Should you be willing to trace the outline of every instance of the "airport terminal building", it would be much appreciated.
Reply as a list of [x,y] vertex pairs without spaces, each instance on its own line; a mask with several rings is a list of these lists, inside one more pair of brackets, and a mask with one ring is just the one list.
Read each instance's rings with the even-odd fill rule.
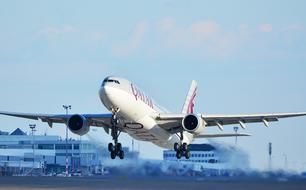
[[232,170],[249,168],[248,155],[234,146],[221,146],[217,144],[216,145],[208,144],[190,144],[189,148],[191,155],[189,159],[182,157],[179,161],[176,157],[176,152],[173,150],[163,150],[163,160],[169,165],[173,165],[180,161],[183,170],[188,168],[198,172],[205,172],[218,175],[222,172]]
[[184,157],[178,160],[176,157],[176,152],[171,150],[167,150],[163,152],[163,156],[164,160],[169,161],[176,161],[194,163],[199,163],[214,164],[219,162],[219,158],[216,154],[216,148],[213,146],[209,144],[190,144],[189,147],[191,154],[189,159],[187,159]]
[[100,145],[88,140],[82,140],[68,139],[67,144],[65,140],[58,136],[46,135],[28,135],[18,128],[11,133],[3,132],[0,131],[0,175],[30,175],[63,174],[66,167],[66,154],[68,159],[68,168],[69,174],[80,173],[83,175],[90,174],[101,174],[105,171],[112,173],[120,172],[132,174],[131,172],[137,173],[142,173],[144,169],[150,171],[158,170],[167,175],[184,175],[197,172],[201,175],[220,175],[221,172],[239,168],[241,169],[249,167],[248,158],[242,151],[238,150],[234,147],[228,146],[223,146],[208,144],[193,144],[189,145],[191,155],[190,159],[182,158],[178,160],[176,157],[176,152],[172,150],[163,150],[163,160],[152,161],[143,159],[139,159],[139,152],[135,151],[129,151],[128,147],[123,147],[125,154],[125,160],[121,161],[111,160],[107,149],[104,144]]
[[[103,161],[109,159],[109,153],[105,147],[99,146],[87,140],[82,140],[68,139],[67,144],[65,139],[61,139],[59,136],[43,135],[28,135],[18,128],[14,132],[10,133],[0,131],[0,175],[4,173],[8,174],[22,174],[26,175],[34,170],[41,173],[59,173],[65,171],[66,163],[66,154],[68,159],[69,173],[79,171],[91,173],[98,172],[103,166]],[[126,158],[133,157],[138,158],[138,153],[129,152],[128,148],[124,147],[123,148],[126,152]]]
[[[57,172],[64,170],[66,163],[66,146],[67,148],[67,153],[69,169],[71,171],[89,166],[96,166],[100,165],[97,155],[97,147],[88,141],[84,141],[69,139],[67,143],[58,136],[52,136],[36,135],[34,136],[28,135],[18,128],[10,134],[2,132],[0,136],[0,167],[4,169],[10,168],[12,173],[19,173],[15,170],[20,170],[20,174],[33,169],[31,168],[45,170],[43,169],[53,170]],[[32,148],[34,143],[34,149]]]

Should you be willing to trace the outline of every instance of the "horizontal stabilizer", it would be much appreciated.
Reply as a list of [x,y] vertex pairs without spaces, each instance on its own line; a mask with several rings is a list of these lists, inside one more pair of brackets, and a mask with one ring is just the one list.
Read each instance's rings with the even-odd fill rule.
[[196,135],[195,138],[210,138],[225,137],[231,137],[246,136],[251,136],[250,134],[242,133],[229,133],[227,134],[206,134]]

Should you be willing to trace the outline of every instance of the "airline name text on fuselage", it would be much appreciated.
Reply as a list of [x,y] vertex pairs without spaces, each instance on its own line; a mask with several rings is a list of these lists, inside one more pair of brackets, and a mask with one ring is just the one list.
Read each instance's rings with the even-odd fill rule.
[[153,101],[140,90],[134,85],[132,83],[131,86],[132,92],[137,102],[137,100],[139,100],[143,101],[146,104],[153,109],[154,106]]

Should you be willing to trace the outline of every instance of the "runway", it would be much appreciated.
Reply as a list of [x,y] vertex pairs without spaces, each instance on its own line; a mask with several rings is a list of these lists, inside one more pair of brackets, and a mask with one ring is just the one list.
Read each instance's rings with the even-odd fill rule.
[[122,176],[122,177],[74,177],[67,178],[61,177],[0,177],[0,190],[28,190],[32,189],[51,190],[97,190],[95,189],[104,190],[118,190],[122,189],[126,190],[151,189],[165,190],[172,189],[178,190],[195,189],[207,189],[246,190],[244,189],[253,190],[269,190],[285,190],[290,189],[299,190],[306,189],[306,180],[290,180],[280,179],[270,180],[264,179],[244,180],[206,179],[193,177],[183,178],[164,178],[160,177],[158,178],[126,177]]

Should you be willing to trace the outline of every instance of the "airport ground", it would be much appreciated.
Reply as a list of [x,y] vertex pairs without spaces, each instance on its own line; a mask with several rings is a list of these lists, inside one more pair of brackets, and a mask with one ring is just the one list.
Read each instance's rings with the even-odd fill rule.
[[253,190],[263,190],[267,189],[272,190],[293,190],[306,189],[306,179],[300,179],[289,180],[283,179],[249,179],[242,180],[232,179],[228,180],[222,179],[217,179],[195,178],[188,177],[188,179],[184,178],[153,178],[131,177],[72,177],[68,178],[62,177],[0,177],[0,190],[28,190],[32,189],[49,190],[97,190],[95,189],[104,190],[117,190],[122,189],[126,190],[151,189],[166,190],[173,189],[177,190],[196,189],[210,189],[219,190],[217,189],[236,190],[244,189]]

